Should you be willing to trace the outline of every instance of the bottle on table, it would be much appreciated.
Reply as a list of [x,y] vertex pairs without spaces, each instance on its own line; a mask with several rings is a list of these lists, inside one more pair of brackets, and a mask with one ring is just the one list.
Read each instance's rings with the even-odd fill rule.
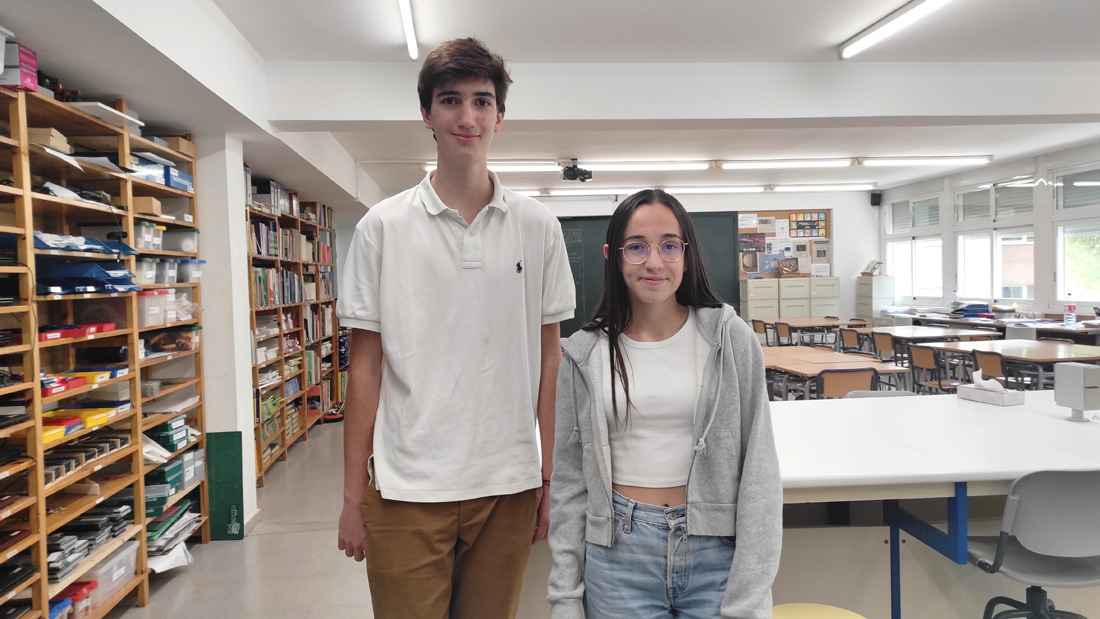
[[1076,323],[1076,305],[1072,298],[1071,294],[1067,293],[1064,305],[1063,325],[1067,327],[1073,327]]

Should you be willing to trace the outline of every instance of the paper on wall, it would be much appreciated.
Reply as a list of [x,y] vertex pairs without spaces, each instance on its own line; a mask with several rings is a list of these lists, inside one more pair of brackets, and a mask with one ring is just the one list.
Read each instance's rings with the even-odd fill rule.
[[807,255],[797,255],[796,257],[798,264],[799,273],[812,273],[812,265],[811,258]]
[[776,233],[776,217],[759,217],[757,227],[758,232],[763,233]]
[[829,239],[825,238],[812,238],[811,242],[813,262],[816,264],[831,263],[831,243]]
[[819,264],[821,263],[815,263],[811,265],[811,275],[815,277],[829,277],[831,274],[831,265],[827,263]]
[[739,214],[738,223],[739,229],[754,229],[758,227],[758,216],[754,213],[747,214]]
[[809,259],[811,256],[811,244],[809,239],[796,238],[792,240],[791,244],[792,246],[791,254],[796,257]]
[[790,222],[786,219],[777,218],[775,222],[775,237],[783,237],[790,238]]
[[786,256],[791,252],[791,239],[787,237],[775,237],[766,237],[765,248],[765,253],[780,254]]

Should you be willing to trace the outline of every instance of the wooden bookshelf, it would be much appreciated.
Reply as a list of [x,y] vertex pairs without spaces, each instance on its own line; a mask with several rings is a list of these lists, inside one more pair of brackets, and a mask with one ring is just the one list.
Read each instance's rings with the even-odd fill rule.
[[[22,379],[0,387],[0,395],[10,407],[12,397],[22,397],[31,420],[0,430],[2,440],[25,449],[26,457],[0,468],[0,476],[13,479],[26,477],[27,497],[7,507],[0,517],[6,527],[27,528],[32,534],[13,548],[28,552],[37,571],[28,583],[32,593],[32,617],[48,617],[48,600],[64,583],[50,585],[46,579],[47,535],[129,488],[136,506],[125,534],[110,541],[80,566],[82,571],[130,537],[139,541],[136,573],[126,586],[92,614],[106,616],[123,597],[136,594],[139,607],[149,602],[143,478],[150,469],[142,456],[142,434],[155,424],[180,414],[143,416],[142,407],[157,399],[141,397],[141,382],[164,377],[168,362],[190,363],[171,390],[193,389],[199,401],[184,411],[201,436],[185,449],[205,448],[204,398],[201,349],[141,359],[140,342],[179,325],[201,325],[201,312],[192,319],[152,328],[139,328],[138,298],[134,292],[88,292],[72,294],[37,294],[38,270],[60,263],[119,263],[133,273],[137,256],[194,257],[176,252],[139,251],[137,255],[108,255],[82,251],[35,249],[33,231],[79,236],[83,224],[114,225],[133,246],[135,220],[173,227],[195,228],[196,195],[91,164],[83,164],[83,172],[28,141],[28,127],[56,129],[82,150],[108,152],[127,162],[132,151],[151,152],[175,162],[179,169],[195,176],[195,159],[99,120],[71,106],[36,93],[0,88],[0,115],[10,127],[10,135],[0,135],[0,158],[10,156],[11,186],[0,186],[0,235],[13,235],[17,265],[0,267],[0,279],[20,295],[14,304],[0,309],[0,328],[18,328],[24,343],[0,347],[0,364],[22,367]],[[124,384],[130,388],[130,407],[99,426],[76,430],[46,446],[43,442],[43,411],[67,406],[104,388]],[[84,363],[81,349],[98,346],[126,346],[126,361],[109,365],[126,373],[96,384],[89,384],[46,397],[39,387],[39,374],[108,365]],[[129,444],[87,461],[47,485],[45,459],[54,451],[100,436],[105,432],[128,432]],[[167,218],[133,214],[134,196],[152,196],[182,200],[194,221],[185,223]],[[38,325],[115,322],[115,330],[76,338],[38,342]],[[54,196],[39,189],[44,181],[75,191],[96,190],[110,194],[112,204]],[[201,286],[196,283],[149,288],[171,288],[201,306]],[[209,504],[204,478],[194,484],[200,515],[208,518]],[[71,494],[63,491],[72,484],[98,483],[99,494]],[[204,543],[210,539],[208,523],[195,536]],[[118,99],[113,107],[125,113],[126,102]],[[110,321],[90,316],[112,314]]]
[[[265,474],[278,460],[288,460],[291,446],[296,442],[308,440],[310,427],[324,414],[309,415],[309,392],[315,389],[331,409],[338,405],[336,382],[321,369],[322,352],[331,350],[331,360],[336,358],[339,328],[335,312],[335,233],[332,227],[332,209],[318,203],[298,202],[296,194],[290,193],[281,208],[277,196],[274,205],[250,203],[245,208],[249,231],[250,325],[253,331],[273,323],[279,329],[275,333],[253,337],[253,396],[257,485],[265,485]],[[261,384],[261,374],[278,373],[278,382]],[[259,360],[257,348],[271,350],[275,353]],[[278,285],[274,288],[269,284],[274,277]],[[297,422],[291,423],[296,410]]]

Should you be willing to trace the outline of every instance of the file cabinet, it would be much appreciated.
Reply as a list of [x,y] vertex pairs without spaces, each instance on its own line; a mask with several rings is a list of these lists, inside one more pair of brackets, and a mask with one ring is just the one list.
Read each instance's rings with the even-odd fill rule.
[[754,319],[765,320],[773,320],[780,317],[779,296],[779,288],[780,280],[774,279],[763,279],[759,280],[741,280],[740,285],[740,314],[747,323]]
[[858,276],[857,281],[857,317],[870,321],[874,320],[880,313],[883,308],[894,304],[895,300],[894,280],[892,276],[877,275],[873,276]]

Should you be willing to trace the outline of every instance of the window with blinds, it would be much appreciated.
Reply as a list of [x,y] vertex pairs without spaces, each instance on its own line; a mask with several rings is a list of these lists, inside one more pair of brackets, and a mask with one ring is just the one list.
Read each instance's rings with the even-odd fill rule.
[[890,205],[891,211],[891,226],[890,233],[892,234],[905,233],[911,230],[911,221],[908,201],[894,202]]
[[1057,177],[1056,181],[1058,200],[1058,208],[1063,209],[1096,206],[1100,206],[1100,168]]
[[956,195],[956,205],[957,221],[969,221],[984,218],[989,218],[991,214],[990,193],[988,189],[980,189],[975,191],[960,193]]
[[939,197],[925,199],[912,202],[912,225],[914,228],[928,226],[939,225]]
[[1028,180],[1021,183],[1013,183],[1005,185],[996,186],[994,190],[994,211],[997,219],[1033,213],[1033,201],[1034,191],[1031,185],[1032,181]]

